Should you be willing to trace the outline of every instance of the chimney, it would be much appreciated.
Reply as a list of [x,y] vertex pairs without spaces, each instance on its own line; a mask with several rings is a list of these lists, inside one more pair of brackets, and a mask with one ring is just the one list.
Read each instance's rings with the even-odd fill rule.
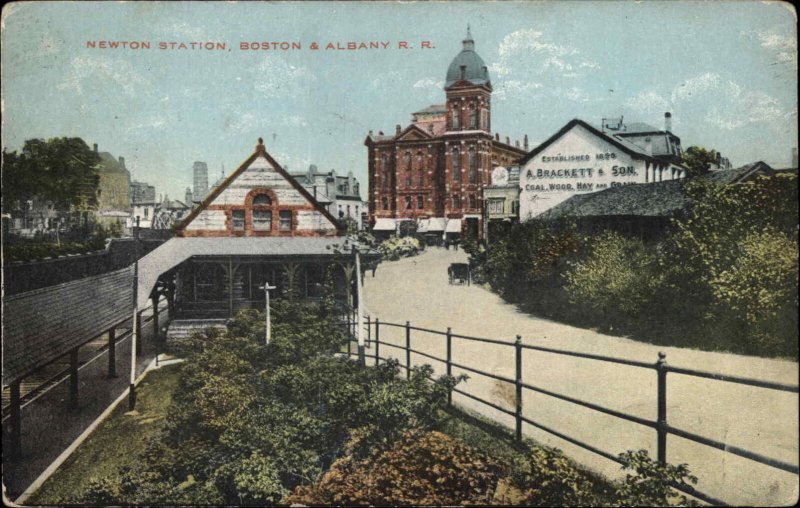
[[529,148],[529,140],[527,135],[528,134],[524,135],[524,149],[527,151]]
[[119,165],[124,169],[126,169],[125,165],[125,161],[124,157],[120,156],[119,157]]
[[496,132],[495,135],[495,141],[496,141],[500,142],[498,141],[500,140],[499,133]]
[[505,144],[509,145],[511,144],[510,142],[510,138],[511,137],[507,136],[505,138]]
[[665,130],[671,132],[672,128],[672,122],[671,113],[666,111],[665,116]]
[[399,135],[401,132],[401,126],[402,125],[398,124],[396,126],[396,135]]
[[652,138],[648,136],[648,137],[645,138],[645,150],[648,155],[652,156],[653,151],[652,148]]
[[99,144],[95,143],[93,145],[93,151],[96,153],[98,153],[98,145]]

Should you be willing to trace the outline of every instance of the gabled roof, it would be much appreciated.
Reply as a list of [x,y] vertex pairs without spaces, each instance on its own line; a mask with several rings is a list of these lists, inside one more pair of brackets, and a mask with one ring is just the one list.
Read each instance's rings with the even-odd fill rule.
[[592,133],[610,143],[629,155],[655,163],[663,164],[663,161],[646,153],[644,149],[632,143],[604,132],[596,127],[580,119],[576,118],[569,122],[556,133],[519,160],[519,164],[523,165],[533,158],[577,125],[584,127]]
[[232,173],[227,177],[202,200],[199,205],[190,212],[181,222],[175,230],[182,231],[228,187],[237,178],[260,156],[265,158],[270,165],[302,195],[325,217],[336,227],[339,233],[343,232],[342,225],[299,183],[274,160],[265,149],[262,138],[259,138],[255,151]]
[[403,140],[408,136],[415,134],[420,135],[422,139],[428,139],[432,137],[431,134],[425,131],[416,125],[412,123],[405,129],[399,134],[395,138],[399,141]]
[[704,176],[710,180],[718,183],[727,184],[742,182],[756,176],[761,173],[769,175],[773,175],[775,172],[769,165],[762,161],[757,161],[737,168],[728,170],[721,170],[711,171]]

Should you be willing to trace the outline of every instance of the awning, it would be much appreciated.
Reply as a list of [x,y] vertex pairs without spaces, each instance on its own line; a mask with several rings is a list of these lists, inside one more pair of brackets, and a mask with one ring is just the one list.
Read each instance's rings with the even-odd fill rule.
[[445,231],[447,233],[461,233],[461,219],[450,219],[447,224]]
[[396,231],[396,226],[395,219],[387,218],[377,218],[373,231]]
[[447,219],[443,218],[429,218],[428,232],[441,232],[445,231],[447,223]]
[[426,233],[428,232],[429,220],[427,219],[420,219],[418,220],[417,229],[417,233]]

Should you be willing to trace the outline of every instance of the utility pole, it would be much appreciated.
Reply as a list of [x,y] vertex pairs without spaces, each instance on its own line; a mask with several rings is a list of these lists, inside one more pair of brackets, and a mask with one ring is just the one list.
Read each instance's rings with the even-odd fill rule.
[[129,390],[129,411],[135,410],[136,396],[135,390],[136,364],[137,357],[136,352],[136,348],[139,330],[137,328],[138,316],[138,253],[140,216],[136,216],[134,231],[134,270],[133,293],[133,305],[132,330],[130,379]]

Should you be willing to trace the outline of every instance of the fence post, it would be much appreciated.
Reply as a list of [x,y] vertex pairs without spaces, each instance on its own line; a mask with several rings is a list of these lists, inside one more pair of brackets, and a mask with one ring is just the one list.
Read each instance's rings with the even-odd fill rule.
[[11,442],[11,447],[10,454],[12,458],[20,458],[22,453],[21,440],[21,395],[20,390],[21,384],[21,380],[16,380],[10,384],[10,416],[11,430],[10,434]]
[[70,371],[69,378],[70,382],[69,387],[69,401],[70,409],[77,410],[79,406],[78,393],[79,389],[78,370],[78,348],[75,348],[70,351]]
[[371,347],[371,319],[369,315],[368,314],[366,323],[367,329],[367,348]]
[[[379,324],[380,326],[379,318],[375,318],[375,339],[377,345],[380,342]],[[377,356],[377,346],[376,347],[376,358]]]
[[108,330],[108,376],[112,378],[117,377],[116,370],[116,329],[113,327]]
[[[375,366],[378,366],[380,362],[379,349],[379,338],[376,331],[375,344]],[[368,335],[368,338],[371,338],[371,331]],[[368,324],[368,330],[372,330],[369,326],[369,321]]]
[[[448,326],[446,336],[446,373],[448,377],[452,377],[452,334],[451,327]],[[452,387],[450,387],[448,391],[447,402],[448,406],[452,406]]]
[[522,441],[522,349],[521,336],[517,334],[515,342],[515,366],[515,399],[516,441]]
[[407,370],[406,368],[407,375],[407,379],[410,379],[411,371],[410,372],[411,366],[411,347],[410,322],[406,321],[405,329],[406,331],[406,362]]
[[657,430],[657,459],[660,464],[665,465],[666,461],[667,418],[666,389],[666,373],[667,375],[666,353],[659,352],[656,364],[657,376]]

